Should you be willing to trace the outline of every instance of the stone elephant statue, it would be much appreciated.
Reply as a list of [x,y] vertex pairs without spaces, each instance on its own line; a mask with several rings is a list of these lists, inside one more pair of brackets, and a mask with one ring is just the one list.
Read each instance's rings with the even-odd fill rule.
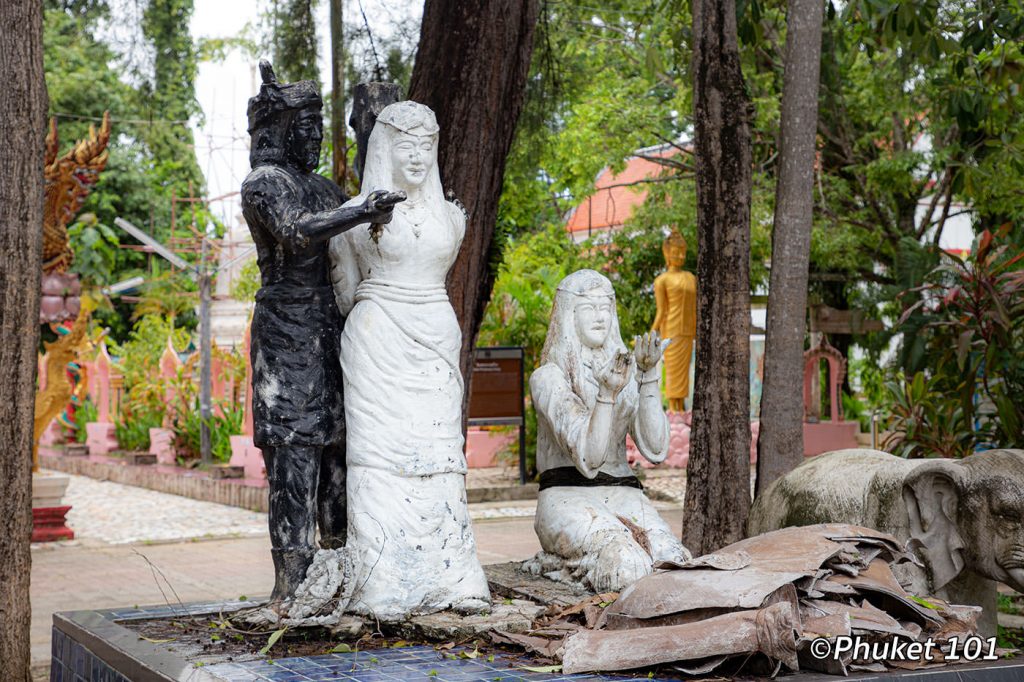
[[848,449],[815,456],[769,486],[754,502],[748,522],[748,533],[752,535],[786,527],[836,522],[866,526],[894,535],[912,550],[924,567],[902,564],[896,574],[909,593],[939,597],[952,603],[980,605],[984,610],[978,625],[984,635],[996,634],[996,580],[1024,593],[1024,450],[990,450],[959,460],[937,459],[904,459],[876,450]]

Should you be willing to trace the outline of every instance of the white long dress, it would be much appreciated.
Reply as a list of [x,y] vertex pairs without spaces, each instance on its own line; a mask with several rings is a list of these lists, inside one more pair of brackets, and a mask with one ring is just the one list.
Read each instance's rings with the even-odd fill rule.
[[467,505],[461,417],[464,387],[458,365],[462,334],[445,289],[445,278],[457,254],[465,229],[465,217],[456,206],[444,203],[444,215],[429,215],[422,225],[414,226],[399,208],[376,239],[366,227],[354,229],[332,241],[332,276],[340,308],[347,318],[341,340],[347,438],[348,549],[356,567],[348,610],[388,620],[489,600],[488,584],[478,559]]

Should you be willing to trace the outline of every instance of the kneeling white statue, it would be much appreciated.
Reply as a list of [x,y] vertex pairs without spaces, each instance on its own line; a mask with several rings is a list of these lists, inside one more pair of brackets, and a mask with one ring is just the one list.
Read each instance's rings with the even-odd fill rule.
[[641,454],[654,464],[664,461],[669,449],[669,424],[661,404],[658,363],[665,345],[655,332],[638,337],[631,355],[621,339],[612,286],[608,279],[594,270],[580,270],[563,279],[557,290],[540,367],[531,375],[530,388],[537,415],[537,465],[541,476],[535,526],[543,551],[523,565],[524,570],[600,592],[618,591],[651,572],[654,563],[664,560],[682,562],[691,557],[644,494],[626,459],[626,434],[631,435]]

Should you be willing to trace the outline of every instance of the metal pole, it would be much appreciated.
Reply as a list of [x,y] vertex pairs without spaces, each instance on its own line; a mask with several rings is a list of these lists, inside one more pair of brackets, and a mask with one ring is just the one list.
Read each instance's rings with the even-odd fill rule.
[[199,276],[200,298],[200,418],[201,460],[203,464],[208,465],[212,464],[212,447],[210,425],[212,417],[211,398],[211,322],[210,318],[211,298],[211,273],[205,261],[207,242],[204,238],[202,252],[202,269]]

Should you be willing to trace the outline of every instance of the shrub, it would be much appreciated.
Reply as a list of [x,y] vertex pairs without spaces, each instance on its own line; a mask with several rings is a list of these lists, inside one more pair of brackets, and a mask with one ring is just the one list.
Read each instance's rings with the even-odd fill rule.
[[921,298],[903,314],[899,325],[918,330],[914,338],[904,340],[922,348],[919,365],[910,381],[898,376],[889,391],[896,403],[891,428],[902,431],[900,452],[915,453],[931,448],[948,455],[967,454],[980,447],[1024,447],[1024,386],[1024,356],[1020,352],[1024,339],[1024,254],[1001,243],[1010,228],[1006,225],[994,234],[987,230],[978,236],[971,256],[966,259],[944,253],[946,261],[929,274],[924,285],[909,292]]
[[120,423],[115,424],[115,432],[118,443],[121,449],[131,451],[147,451],[150,445],[149,429],[160,427],[162,423],[162,416],[156,413],[148,412],[123,414]]
[[75,413],[75,441],[80,444],[86,442],[87,436],[86,424],[97,421],[98,417],[98,410],[91,400],[87,399],[79,406],[77,406]]
[[[226,463],[231,457],[230,436],[241,434],[244,411],[244,406],[235,407],[222,405],[223,417],[214,413],[210,420],[211,449],[213,457],[216,461]],[[174,425],[176,450],[182,459],[197,459],[201,457],[201,434],[200,429],[202,421],[197,401],[189,410],[176,420]]]

